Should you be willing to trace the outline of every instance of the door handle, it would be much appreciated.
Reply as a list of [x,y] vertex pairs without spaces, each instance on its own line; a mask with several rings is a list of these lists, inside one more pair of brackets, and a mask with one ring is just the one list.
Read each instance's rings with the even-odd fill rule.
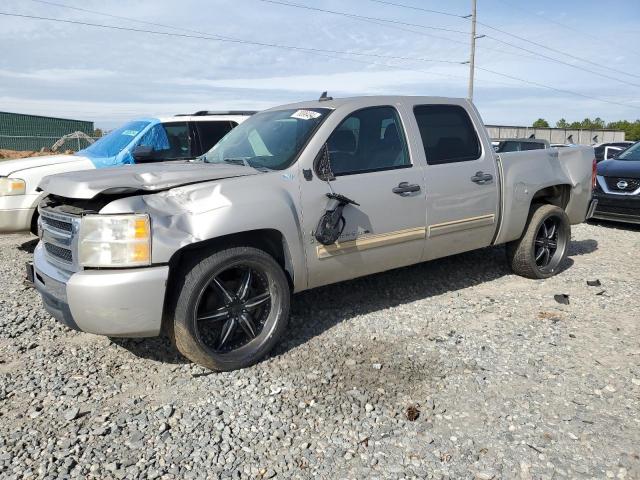
[[410,184],[407,182],[401,182],[398,186],[393,188],[392,192],[399,195],[404,196],[409,193],[419,192],[421,189],[419,185],[415,184]]
[[485,174],[484,172],[480,171],[479,171],[473,176],[469,179],[473,182],[481,185],[489,183],[493,180],[493,175],[489,174]]

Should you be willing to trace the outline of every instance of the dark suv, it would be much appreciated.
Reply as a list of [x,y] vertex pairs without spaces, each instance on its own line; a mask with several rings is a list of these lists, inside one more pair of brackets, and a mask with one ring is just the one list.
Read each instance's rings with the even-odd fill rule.
[[593,194],[598,201],[593,217],[594,218],[640,224],[640,142],[638,142],[620,153],[616,157],[601,161],[597,166],[597,184]]

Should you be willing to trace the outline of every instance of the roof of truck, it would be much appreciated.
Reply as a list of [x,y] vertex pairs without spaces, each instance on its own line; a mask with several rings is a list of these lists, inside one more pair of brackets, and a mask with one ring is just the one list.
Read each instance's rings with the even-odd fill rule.
[[459,105],[464,104],[469,105],[468,99],[463,98],[428,96],[359,96],[357,97],[335,98],[328,97],[328,99],[300,102],[274,107],[268,110],[300,109],[309,108],[326,108],[335,109],[347,105],[354,107],[365,107],[372,104],[386,104],[391,105],[408,101],[415,103],[436,104],[455,104]]
[[156,117],[162,123],[177,121],[210,121],[214,120],[223,121],[233,121],[238,123],[245,120],[257,111],[222,111],[220,112],[200,111],[193,114],[179,114],[172,116],[168,116]]

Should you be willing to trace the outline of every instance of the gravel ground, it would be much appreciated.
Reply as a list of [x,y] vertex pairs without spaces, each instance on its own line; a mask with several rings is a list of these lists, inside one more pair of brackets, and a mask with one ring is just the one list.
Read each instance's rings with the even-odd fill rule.
[[[542,282],[515,277],[505,266],[503,248],[491,248],[303,293],[294,298],[289,336],[269,359],[245,371],[214,374],[184,361],[164,339],[114,340],[71,331],[55,323],[42,308],[37,294],[21,284],[23,265],[35,243],[26,235],[0,237],[0,449],[0,478],[442,478],[463,479],[640,478],[640,299],[640,229],[602,224],[575,226],[567,268],[558,276]],[[570,305],[554,302],[554,294],[569,294]],[[602,287],[588,287],[585,280],[600,279]]]

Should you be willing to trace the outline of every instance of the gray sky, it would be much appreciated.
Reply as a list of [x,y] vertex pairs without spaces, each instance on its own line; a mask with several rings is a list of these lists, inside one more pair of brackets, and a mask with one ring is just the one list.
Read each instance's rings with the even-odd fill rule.
[[[251,0],[50,0],[62,4],[173,27],[159,27],[28,0],[3,0],[0,11],[158,31],[191,34],[187,30],[257,42],[368,54],[363,56],[306,52],[202,39],[176,37],[0,16],[0,110],[92,120],[99,126],[111,128],[130,118],[190,112],[205,109],[259,109],[287,102],[317,98],[324,89],[334,96],[388,94],[466,96],[468,67],[453,63],[379,58],[374,55],[460,62],[467,60],[469,35],[407,25],[412,24],[469,32],[468,20],[377,3],[371,0],[282,0],[291,3],[403,22],[391,25]],[[568,54],[564,56],[479,25],[478,32],[613,78],[608,78],[545,60],[487,38],[478,39],[477,64],[481,67],[561,89],[622,104],[618,105],[541,88],[478,70],[474,99],[486,123],[527,124],[541,116],[553,123],[563,116],[569,121],[598,116],[608,120],[640,118],[640,55],[635,47],[640,39],[640,3],[636,0],[612,0],[606,4],[573,0],[558,1],[478,0],[479,21]],[[464,15],[469,13],[469,0],[392,0],[399,3]],[[574,56],[596,63],[580,62]]]

